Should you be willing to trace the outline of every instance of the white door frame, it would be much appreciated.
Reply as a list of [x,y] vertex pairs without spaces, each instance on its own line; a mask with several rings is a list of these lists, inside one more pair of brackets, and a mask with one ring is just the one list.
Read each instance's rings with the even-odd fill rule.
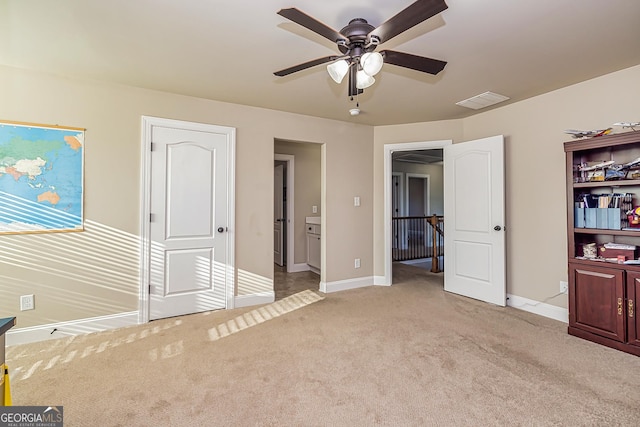
[[294,181],[295,155],[279,154],[275,153],[274,156],[274,161],[282,161],[287,163],[286,170],[286,188],[287,212],[286,231],[287,235],[286,248],[286,256],[287,272],[299,271],[294,269],[295,241],[294,235],[295,225],[294,207],[295,205],[295,193],[294,189],[295,179]]
[[436,141],[416,142],[393,144],[385,144],[384,147],[384,253],[385,259],[384,263],[385,267],[384,281],[384,285],[392,285],[392,243],[392,199],[392,153],[398,151],[410,151],[432,149],[440,149],[452,144],[453,140],[438,140]]
[[[160,126],[206,132],[218,132],[221,127],[215,125],[160,118],[148,116],[142,116],[141,170],[140,241],[140,257],[141,261],[140,274],[139,307],[138,323],[149,323],[149,302],[150,260],[151,254],[149,242],[150,238],[151,192],[151,139],[153,126]],[[226,297],[226,309],[234,309],[235,285],[235,152],[235,128],[229,128],[232,134],[228,146],[227,168],[228,172],[227,213],[227,219],[226,271],[227,282]]]

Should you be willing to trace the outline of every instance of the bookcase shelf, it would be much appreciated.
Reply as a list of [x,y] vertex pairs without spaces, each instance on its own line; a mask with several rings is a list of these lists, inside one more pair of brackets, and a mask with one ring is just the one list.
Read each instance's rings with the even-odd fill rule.
[[608,229],[586,228],[574,228],[573,231],[576,234],[604,235],[623,236],[640,237],[640,228],[638,231],[628,230],[616,230]]
[[577,189],[580,188],[599,188],[597,187],[606,188],[610,188],[630,186],[640,186],[640,180],[612,180],[608,181],[602,181],[590,182],[574,183],[573,187]]

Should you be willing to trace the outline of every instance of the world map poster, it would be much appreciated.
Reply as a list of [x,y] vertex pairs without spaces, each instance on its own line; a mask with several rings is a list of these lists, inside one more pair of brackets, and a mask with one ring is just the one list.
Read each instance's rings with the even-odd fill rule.
[[4,122],[0,121],[0,233],[22,233],[68,231],[83,231],[83,189],[84,129],[53,126]]

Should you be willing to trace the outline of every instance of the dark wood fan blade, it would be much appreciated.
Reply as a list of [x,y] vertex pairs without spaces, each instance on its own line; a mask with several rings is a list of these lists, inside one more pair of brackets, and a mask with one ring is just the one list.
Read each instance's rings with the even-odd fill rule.
[[384,58],[384,63],[391,64],[435,75],[442,71],[446,65],[447,62],[406,53],[388,50],[380,51]]
[[341,57],[337,56],[328,56],[326,57],[320,58],[300,64],[275,72],[274,71],[274,75],[279,76],[284,76],[315,66],[335,60]]
[[369,36],[373,35],[379,38],[381,43],[385,42],[418,24],[447,9],[448,7],[444,0],[418,0],[394,16],[383,23],[378,27],[370,32]]
[[295,8],[289,8],[283,9],[276,13],[312,31],[328,39],[333,42],[342,39],[346,40],[346,37],[341,34],[337,31],[318,21],[314,18],[306,14]]

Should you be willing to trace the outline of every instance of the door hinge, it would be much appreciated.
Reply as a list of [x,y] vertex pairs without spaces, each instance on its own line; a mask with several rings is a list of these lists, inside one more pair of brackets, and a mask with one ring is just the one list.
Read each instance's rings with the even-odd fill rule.
[[148,293],[151,294],[151,290],[152,290],[150,283],[148,286]]
[[150,151],[154,151],[156,147],[155,148],[156,144],[152,142],[150,144]]
[[154,214],[150,213],[149,220],[150,222],[154,222]]

